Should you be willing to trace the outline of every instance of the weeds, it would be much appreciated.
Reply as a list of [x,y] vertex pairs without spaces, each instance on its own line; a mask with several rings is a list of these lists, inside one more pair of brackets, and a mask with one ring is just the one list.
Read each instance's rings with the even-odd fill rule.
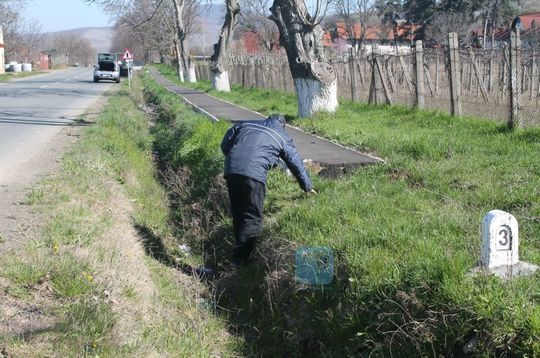
[[[268,217],[261,249],[264,259],[262,264],[226,277],[219,284],[220,306],[225,307],[228,317],[250,344],[246,350],[249,354],[290,355],[356,355],[404,356],[431,355],[460,356],[465,346],[474,355],[538,355],[538,336],[537,324],[540,312],[534,293],[539,289],[537,279],[525,279],[510,283],[466,275],[480,256],[479,224],[484,214],[495,208],[511,211],[521,222],[523,260],[540,262],[540,248],[532,239],[540,234],[539,217],[538,129],[531,129],[508,132],[499,123],[473,118],[452,118],[444,114],[397,107],[373,107],[345,101],[333,116],[322,114],[312,119],[297,119],[294,96],[282,93],[234,87],[231,93],[212,92],[208,83],[198,83],[193,87],[266,114],[277,109],[296,125],[340,143],[382,156],[389,164],[358,170],[347,177],[333,182],[314,178],[318,196],[306,199],[296,196],[295,185],[275,172],[269,176],[266,209]],[[299,245],[324,245],[335,251],[337,268],[334,282],[324,293],[299,290],[291,280],[292,252]],[[269,255],[279,254],[275,265],[265,266],[270,242],[278,248]],[[204,157],[210,167],[216,158]],[[224,230],[229,227],[224,217],[222,223]]]

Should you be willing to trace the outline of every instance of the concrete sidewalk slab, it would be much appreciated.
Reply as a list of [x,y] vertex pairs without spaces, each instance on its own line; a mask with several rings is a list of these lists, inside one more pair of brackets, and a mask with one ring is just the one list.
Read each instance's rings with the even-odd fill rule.
[[[336,176],[350,171],[358,167],[363,166],[384,163],[382,159],[350,149],[320,137],[306,133],[298,128],[287,125],[287,131],[292,138],[302,158],[311,160],[321,166],[320,176]],[[215,121],[222,120],[234,121],[251,120],[263,120],[267,118],[261,114],[213,97],[203,92],[179,86],[163,77],[156,68],[150,68],[150,73],[156,81],[170,91],[179,95],[197,111],[205,114]]]

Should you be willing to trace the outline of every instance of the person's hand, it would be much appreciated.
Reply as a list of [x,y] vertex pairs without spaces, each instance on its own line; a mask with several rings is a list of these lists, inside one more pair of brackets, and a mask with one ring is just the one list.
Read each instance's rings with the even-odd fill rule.
[[305,192],[309,195],[317,195],[317,192],[313,189],[309,190],[311,191],[307,191]]

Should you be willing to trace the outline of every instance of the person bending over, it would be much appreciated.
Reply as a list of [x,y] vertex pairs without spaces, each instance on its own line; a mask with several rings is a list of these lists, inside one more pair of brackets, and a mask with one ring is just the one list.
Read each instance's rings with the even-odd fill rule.
[[257,239],[261,233],[263,217],[263,205],[266,193],[266,182],[268,170],[279,164],[280,158],[296,178],[302,190],[308,193],[315,193],[312,183],[301,158],[292,140],[285,130],[285,118],[278,114],[274,114],[263,121],[238,121],[226,133],[221,144],[221,149],[225,157],[224,172],[232,211],[235,242],[232,259],[233,265],[239,265],[247,262]]

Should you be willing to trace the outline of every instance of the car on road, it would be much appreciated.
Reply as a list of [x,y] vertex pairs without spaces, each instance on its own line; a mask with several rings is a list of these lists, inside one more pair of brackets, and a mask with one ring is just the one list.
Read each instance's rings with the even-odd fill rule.
[[116,83],[120,83],[120,69],[116,61],[107,59],[105,60],[99,60],[97,64],[94,66],[93,79],[95,83],[99,82],[101,80],[106,80],[115,81]]
[[129,73],[128,72],[129,70],[127,64],[124,63],[120,65],[120,77],[128,77]]

